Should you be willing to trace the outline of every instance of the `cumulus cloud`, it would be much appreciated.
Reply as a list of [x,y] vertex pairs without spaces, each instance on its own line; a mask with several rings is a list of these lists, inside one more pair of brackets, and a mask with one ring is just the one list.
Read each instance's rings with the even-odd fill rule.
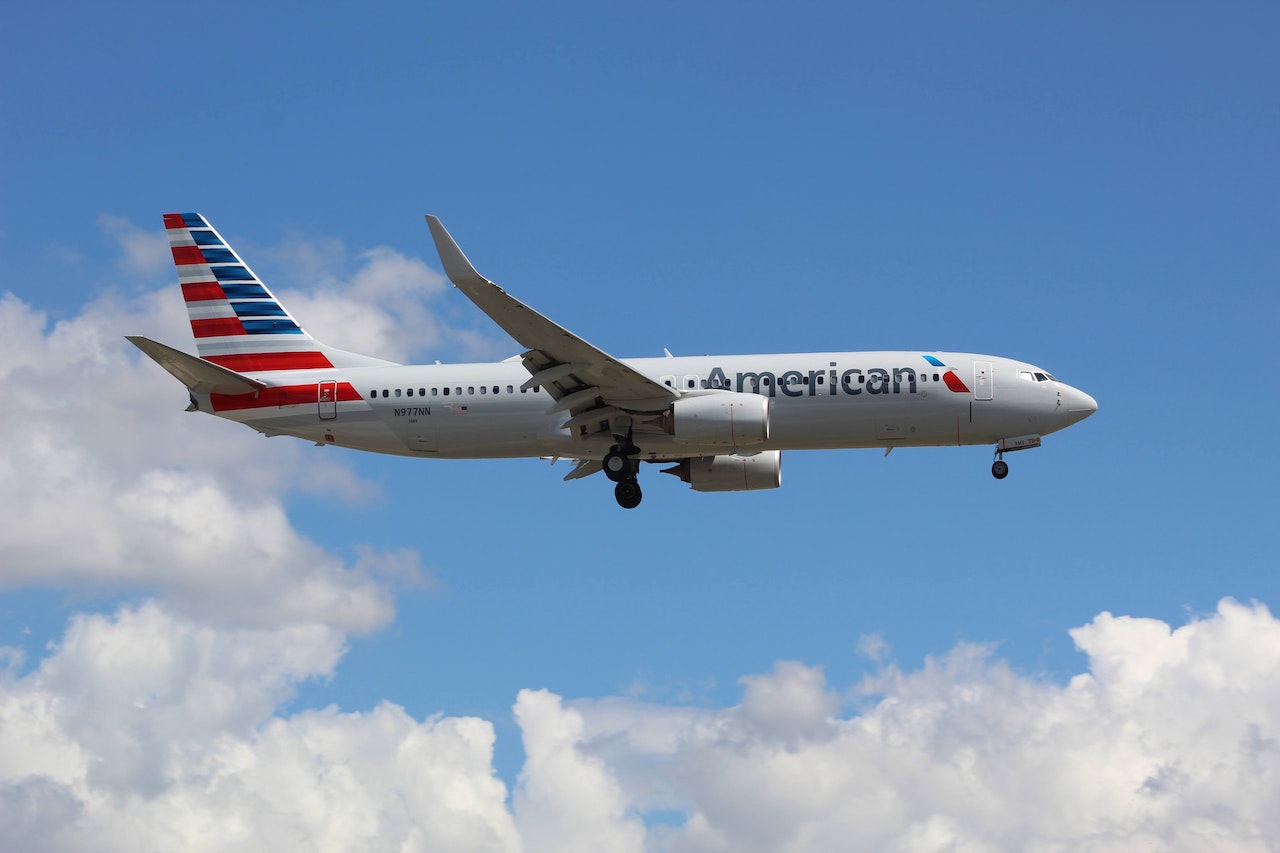
[[266,439],[248,430],[203,415],[184,412],[186,391],[121,339],[126,332],[185,327],[182,304],[174,292],[154,292],[127,302],[108,295],[89,303],[78,315],[51,324],[45,315],[12,294],[0,295],[0,390],[7,402],[0,410],[0,506],[0,587],[64,586],[108,592],[151,589],[195,613],[248,624],[318,621],[355,631],[373,630],[393,618],[392,584],[423,576],[415,553],[360,549],[353,563],[316,545],[294,528],[284,507],[287,494],[300,489],[362,501],[377,494],[339,458],[298,442]]
[[115,240],[121,249],[126,269],[136,272],[154,273],[167,268],[173,262],[167,237],[163,230],[142,228],[129,219],[104,213],[98,216],[97,223],[101,231]]
[[516,793],[514,804],[522,835],[530,851],[641,851],[644,847],[644,830],[640,820],[628,812],[627,798],[603,761],[580,750],[585,725],[580,712],[563,706],[560,698],[545,690],[520,692],[514,714],[523,734],[526,762]]
[[449,291],[445,277],[422,260],[382,245],[358,253],[352,259],[340,240],[292,240],[263,252],[283,274],[280,282],[266,282],[311,335],[335,347],[404,363],[449,353],[455,358],[490,360],[512,354],[516,345],[489,324],[480,330],[442,321],[442,312],[464,306],[464,296],[452,293],[453,305],[440,298]]
[[[330,708],[285,715],[278,709],[302,680],[332,675],[342,653],[342,632],[320,625],[261,629],[216,627],[174,612],[156,601],[122,608],[112,616],[76,616],[63,638],[29,674],[0,674],[0,835],[12,850],[248,849],[745,851],[762,850],[1269,850],[1280,832],[1280,622],[1265,607],[1224,600],[1214,614],[1174,629],[1158,620],[1102,615],[1071,633],[1089,661],[1088,669],[1062,685],[1015,673],[986,647],[964,644],[910,672],[891,664],[854,690],[861,707],[842,710],[820,668],[789,662],[743,679],[743,701],[728,708],[665,706],[619,696],[567,701],[545,690],[520,692],[514,708],[527,759],[511,798],[493,770],[494,727],[483,719],[436,716],[418,721],[387,701],[361,713]],[[796,710],[780,713],[783,696]]]
[[586,723],[579,749],[612,767],[631,802],[640,808],[683,812],[683,825],[653,829],[651,844],[666,850],[1027,849],[1271,849],[1280,829],[1280,640],[1280,624],[1265,607],[1224,600],[1214,615],[1174,630],[1160,621],[1103,614],[1071,635],[1089,658],[1090,668],[1063,686],[1016,674],[985,647],[964,644],[912,673],[890,666],[858,689],[866,707],[850,717],[839,717],[820,669],[789,663],[747,680],[742,705],[725,710],[675,709],[618,699],[575,703]]
[[366,713],[344,713],[332,708],[282,716],[273,713],[303,679],[330,676],[343,648],[343,633],[323,625],[295,625],[271,629],[228,629],[189,619],[153,601],[106,616],[77,616],[59,645],[29,675],[0,677],[0,834],[7,850],[278,849],[353,850],[518,850],[518,834],[505,804],[506,788],[492,771],[493,727],[486,721],[469,718],[413,719],[398,707],[384,702]]

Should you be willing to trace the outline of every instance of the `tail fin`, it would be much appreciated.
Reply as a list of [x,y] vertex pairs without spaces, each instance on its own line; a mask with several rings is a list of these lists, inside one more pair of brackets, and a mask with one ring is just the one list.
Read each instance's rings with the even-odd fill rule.
[[202,215],[195,213],[164,214],[165,225],[200,358],[241,373],[265,371],[386,365],[392,362],[342,351],[319,343],[306,332]]

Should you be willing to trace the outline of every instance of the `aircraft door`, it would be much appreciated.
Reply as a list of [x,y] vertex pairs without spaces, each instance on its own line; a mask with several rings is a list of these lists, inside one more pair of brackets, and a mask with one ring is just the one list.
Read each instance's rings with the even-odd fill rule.
[[324,420],[337,419],[337,380],[332,380],[319,381],[317,394],[319,419]]
[[977,361],[974,365],[974,399],[980,401],[988,401],[994,398],[994,380],[991,362]]

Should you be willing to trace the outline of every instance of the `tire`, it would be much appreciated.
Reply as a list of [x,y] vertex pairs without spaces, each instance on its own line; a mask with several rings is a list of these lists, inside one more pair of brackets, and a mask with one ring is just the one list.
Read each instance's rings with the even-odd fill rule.
[[642,499],[642,492],[637,481],[633,478],[620,481],[615,487],[615,498],[620,506],[625,509],[634,509],[639,505]]
[[996,479],[1001,480],[1008,476],[1009,470],[1009,465],[1002,460],[998,460],[992,464],[992,474]]
[[616,450],[611,450],[602,461],[602,465],[605,475],[613,482],[620,483],[632,477],[634,472],[632,462],[627,456]]

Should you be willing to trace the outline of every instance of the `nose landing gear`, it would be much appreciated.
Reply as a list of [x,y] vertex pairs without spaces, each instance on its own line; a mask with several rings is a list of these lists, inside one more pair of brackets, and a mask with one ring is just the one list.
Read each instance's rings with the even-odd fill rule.
[[1014,438],[1002,439],[996,443],[995,458],[991,468],[992,474],[996,479],[1001,480],[1008,476],[1009,466],[1003,460],[1003,453],[1036,448],[1041,445],[1041,438],[1037,433]]

